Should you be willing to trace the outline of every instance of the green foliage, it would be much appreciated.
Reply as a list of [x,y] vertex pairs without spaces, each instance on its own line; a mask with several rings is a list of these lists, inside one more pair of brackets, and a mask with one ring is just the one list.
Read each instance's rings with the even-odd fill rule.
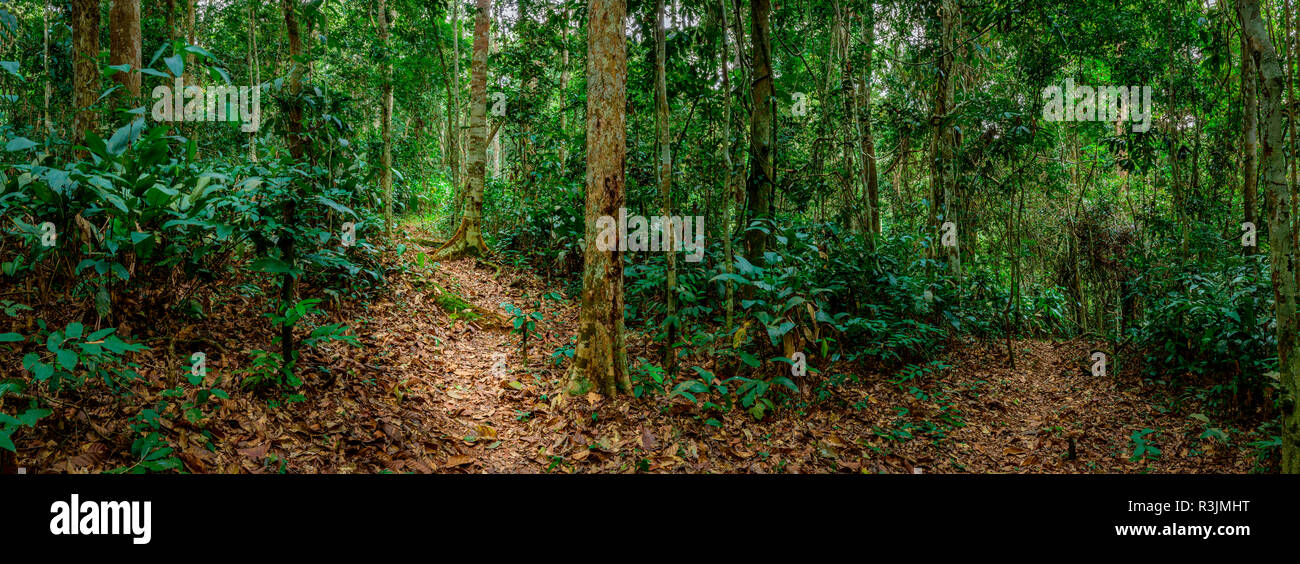
[[1148,428],[1132,432],[1131,438],[1133,445],[1132,453],[1130,457],[1130,461],[1149,460],[1158,460],[1163,452],[1153,444],[1153,440],[1158,431]]
[[127,383],[139,377],[133,369],[134,364],[124,362],[122,356],[126,353],[147,349],[142,345],[125,343],[115,333],[116,329],[108,328],[86,334],[84,326],[78,322],[69,323],[63,330],[48,330],[44,320],[39,320],[40,331],[32,339],[36,342],[44,342],[44,349],[27,353],[22,360],[23,368],[31,374],[34,381],[48,384],[51,391],[56,393],[64,388],[79,388],[89,378],[100,380],[112,391],[116,393]]
[[1199,385],[1210,407],[1221,410],[1260,403],[1267,389],[1271,397],[1278,398],[1277,382],[1267,374],[1277,371],[1277,345],[1275,332],[1267,328],[1273,323],[1273,297],[1266,258],[1230,256],[1215,264],[1153,267],[1139,277],[1132,292],[1147,298],[1146,317],[1132,335],[1142,352],[1149,377]]

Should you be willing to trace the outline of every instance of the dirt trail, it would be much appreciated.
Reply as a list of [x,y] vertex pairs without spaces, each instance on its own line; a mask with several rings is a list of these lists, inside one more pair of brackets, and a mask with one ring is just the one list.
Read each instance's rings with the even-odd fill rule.
[[[571,336],[576,307],[570,304],[545,314],[543,343],[530,345],[529,369],[522,368],[518,355],[518,337],[501,328],[466,329],[445,344],[433,379],[423,384],[436,389],[438,404],[448,416],[442,432],[461,441],[446,466],[473,472],[837,472],[1246,472],[1252,463],[1242,450],[1198,439],[1203,427],[1183,413],[1163,410],[1134,379],[1094,377],[1088,371],[1088,343],[1017,340],[1017,369],[1008,368],[1002,344],[961,343],[945,362],[952,366],[916,381],[922,393],[889,382],[895,374],[875,374],[826,390],[825,400],[793,406],[759,422],[740,409],[724,414],[703,411],[683,398],[659,395],[642,398],[560,397],[561,372],[548,356]],[[528,273],[508,272],[498,277],[492,268],[468,260],[442,264],[438,273],[467,300],[494,309],[503,301],[533,303],[547,290]],[[1146,439],[1162,450],[1161,456],[1132,461],[1134,431],[1156,430]],[[508,374],[498,363],[508,353]]]
[[[942,473],[951,472],[1248,472],[1255,465],[1248,444],[1261,438],[1249,432],[1233,433],[1231,444],[1200,438],[1208,425],[1188,416],[1201,410],[1191,401],[1172,407],[1159,389],[1130,377],[1093,377],[1087,369],[1088,343],[1018,340],[1017,369],[1007,367],[1004,343],[955,342],[941,362],[947,365],[900,384],[898,369],[836,368],[811,381],[810,392],[756,421],[741,405],[723,413],[666,393],[647,393],[643,398],[570,397],[560,391],[564,365],[553,356],[571,348],[578,304],[540,299],[550,289],[531,273],[466,259],[432,265],[429,229],[409,223],[404,228],[407,250],[385,286],[372,295],[331,305],[331,321],[349,324],[363,347],[332,343],[304,351],[301,388],[275,394],[237,393],[222,401],[200,427],[179,421],[165,430],[187,472],[250,473],[457,472],[480,473],[556,472],[779,473],[836,472]],[[41,426],[21,444],[18,460],[39,472],[100,472],[132,465],[130,420],[144,406],[159,399],[177,362],[162,345],[140,354],[141,404],[125,405],[111,398],[89,398],[60,410],[60,423]],[[218,387],[236,391],[253,349],[266,347],[273,335],[254,302],[237,298],[224,301],[201,325],[166,318],[142,331],[142,338],[177,341],[177,352],[204,346]],[[473,320],[439,300],[448,293],[504,318],[503,301],[544,315],[522,359],[519,336],[489,317]],[[635,373],[644,358],[660,357],[643,335],[629,334],[629,361]],[[684,376],[694,365],[721,374],[716,356],[702,351],[683,359]],[[1161,454],[1133,461],[1136,432]]]

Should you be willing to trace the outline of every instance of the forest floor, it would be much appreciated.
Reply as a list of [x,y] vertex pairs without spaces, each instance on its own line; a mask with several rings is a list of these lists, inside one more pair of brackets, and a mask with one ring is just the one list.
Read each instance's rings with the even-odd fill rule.
[[[1249,472],[1256,465],[1243,432],[1230,443],[1200,438],[1207,425],[1193,417],[1194,405],[1171,410],[1153,387],[1134,378],[1093,377],[1084,362],[1091,347],[1086,342],[1016,341],[1017,368],[1006,367],[1005,343],[957,342],[942,361],[950,366],[897,386],[894,373],[858,375],[755,420],[744,409],[706,414],[684,397],[652,393],[643,398],[571,397],[562,392],[564,373],[551,354],[570,343],[579,309],[573,300],[543,304],[544,318],[529,343],[526,363],[502,313],[472,320],[438,305],[440,293],[450,291],[485,311],[500,312],[503,301],[533,308],[550,289],[534,275],[469,259],[415,267],[413,256],[432,254],[431,232],[406,224],[408,270],[390,275],[387,287],[370,299],[336,303],[330,315],[351,325],[364,347],[332,343],[304,353],[302,385],[294,398],[231,393],[199,427],[177,418],[163,422],[187,472],[237,473],[456,472],[460,473],[629,472],[708,473],[934,473]],[[20,442],[18,464],[36,472],[97,472],[132,466],[128,420],[176,379],[166,377],[195,348],[208,348],[208,366],[225,389],[234,391],[253,342],[269,342],[268,322],[234,298],[198,324],[154,319],[134,333],[153,344],[138,368],[144,379],[135,406],[91,397],[71,398]],[[629,335],[629,357],[651,356],[643,337]],[[1161,452],[1134,461],[1135,437]],[[204,428],[215,438],[210,447],[197,438]]]

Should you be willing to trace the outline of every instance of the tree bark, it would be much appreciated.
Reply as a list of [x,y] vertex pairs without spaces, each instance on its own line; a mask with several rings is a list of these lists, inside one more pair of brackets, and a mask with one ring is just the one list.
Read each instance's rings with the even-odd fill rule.
[[[727,0],[719,0],[721,15],[720,31],[722,39],[722,54],[721,67],[723,91],[722,95],[723,115],[723,161],[726,169],[724,178],[723,217],[724,256],[726,273],[735,274],[735,265],[733,243],[733,217],[739,198],[735,184],[732,135],[732,108],[730,76],[730,51],[728,37],[728,29]],[[725,326],[729,335],[734,325],[735,295],[735,284],[729,279],[725,285],[726,309]]]
[[286,143],[292,158],[299,162],[305,154],[305,137],[303,131],[303,111],[299,99],[302,87],[303,65],[295,60],[304,52],[296,13],[298,0],[282,0],[282,7],[289,47],[291,69],[288,89],[291,100],[287,105],[285,113],[286,125]]
[[110,11],[110,64],[115,65],[129,64],[132,69],[128,72],[119,72],[112,75],[113,80],[124,87],[132,103],[140,97],[142,75],[139,70],[142,66],[142,57],[140,9],[140,0],[112,0]]
[[1300,473],[1300,419],[1296,404],[1300,397],[1300,355],[1296,349],[1300,344],[1300,319],[1297,315],[1296,253],[1290,201],[1291,195],[1286,179],[1282,117],[1283,74],[1276,52],[1263,25],[1258,0],[1239,0],[1237,5],[1248,50],[1258,74],[1262,93],[1261,107],[1264,127],[1262,161],[1269,218],[1269,234],[1272,283],[1275,299],[1279,369],[1281,382],[1287,395],[1282,402],[1282,473]]
[[452,214],[453,223],[459,224],[463,208],[465,187],[461,167],[461,119],[459,97],[461,92],[460,79],[460,42],[461,36],[460,25],[460,0],[450,0],[452,7],[453,52],[452,75],[450,79],[452,95],[452,107],[449,113],[448,136],[454,196]]
[[862,83],[862,93],[864,100],[860,144],[866,177],[867,200],[870,216],[870,232],[877,235],[881,234],[880,206],[878,173],[872,125],[872,109],[873,55],[875,39],[875,21],[874,4],[872,0],[867,0],[864,15],[865,46],[866,51]]
[[379,38],[383,51],[381,101],[382,142],[381,169],[381,183],[384,199],[385,236],[392,239],[393,216],[392,153],[392,129],[393,89],[389,45],[388,11],[385,0],[378,0],[377,19]]
[[51,75],[49,68],[49,18],[51,9],[47,0],[42,0],[43,26],[43,38],[42,55],[44,70],[44,100],[42,125],[47,140],[53,137],[53,127],[50,115],[50,102],[52,91]]
[[467,256],[487,257],[490,253],[482,237],[481,229],[483,201],[483,191],[486,169],[486,99],[487,45],[491,14],[491,0],[477,0],[471,72],[470,146],[467,161],[467,186],[461,220],[458,229],[448,241],[433,254],[434,260],[447,260]]
[[[666,52],[665,39],[664,0],[656,0],[657,23],[655,33],[655,61],[656,141],[658,159],[657,178],[664,218],[672,218],[672,140],[669,121],[670,111],[666,88]],[[666,340],[665,367],[669,374],[675,374],[676,366],[675,342],[677,333],[676,290],[677,282],[674,234],[670,225],[664,225],[664,250],[666,254],[666,309],[665,322]]]
[[[957,18],[957,6],[955,0],[942,0],[938,10],[941,32],[937,62],[938,82],[935,92],[932,121],[933,135],[931,174],[931,225],[936,236],[932,248],[940,250],[945,257],[951,274],[956,280],[961,278],[960,253],[960,233],[964,230],[954,211],[958,207],[955,182],[955,133],[951,120],[955,95],[954,67],[955,39],[955,22]],[[957,229],[956,245],[948,246],[941,244],[941,225],[951,221]]]
[[568,91],[570,79],[569,62],[570,58],[569,47],[569,40],[570,12],[566,4],[564,11],[564,17],[561,36],[562,50],[559,95],[559,102],[561,143],[558,151],[561,171],[567,171],[567,165],[569,153],[568,148]]
[[[256,25],[257,19],[257,0],[248,0],[249,19],[247,45],[248,50],[247,61],[250,85],[254,88],[260,88],[260,76],[259,59],[257,55]],[[251,162],[258,162],[256,139],[257,131],[249,132],[248,155]]]
[[[750,168],[747,183],[747,220],[752,225],[753,221],[772,220],[774,183],[775,103],[771,59],[770,20],[771,9],[770,0],[751,0],[753,64],[752,75],[752,94],[753,110],[750,121]],[[745,232],[746,259],[753,264],[761,264],[770,236],[759,230],[747,228]]]
[[86,134],[96,128],[97,118],[91,107],[99,96],[100,76],[97,61],[100,45],[99,41],[100,7],[98,0],[72,0],[71,9],[73,24],[73,47],[74,53],[73,76],[74,102],[75,111],[73,129],[73,139],[79,142],[84,140]]
[[576,395],[594,391],[610,395],[632,392],[627,365],[624,321],[623,262],[618,240],[604,251],[597,243],[602,218],[617,218],[625,200],[626,123],[625,118],[627,73],[624,0],[590,0],[588,7],[589,22],[587,76],[587,158],[583,289],[577,348],[568,374],[567,391]]
[[[1257,198],[1258,166],[1258,122],[1257,75],[1254,61],[1249,53],[1248,40],[1244,32],[1241,39],[1242,45],[1241,81],[1243,121],[1242,126],[1243,221],[1250,223],[1257,228],[1263,228],[1259,223]],[[1259,250],[1257,246],[1243,246],[1243,253],[1248,254],[1256,254]]]

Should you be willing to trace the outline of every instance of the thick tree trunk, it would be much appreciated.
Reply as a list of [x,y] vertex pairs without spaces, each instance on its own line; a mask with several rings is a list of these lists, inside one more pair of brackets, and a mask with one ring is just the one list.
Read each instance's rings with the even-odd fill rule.
[[1300,397],[1300,320],[1297,316],[1296,254],[1289,188],[1286,179],[1285,149],[1282,127],[1282,96],[1284,88],[1284,76],[1275,50],[1264,27],[1260,12],[1258,0],[1239,0],[1237,5],[1249,53],[1258,72],[1262,96],[1261,105],[1264,129],[1262,160],[1269,220],[1269,235],[1272,283],[1275,299],[1280,380],[1288,396],[1282,401],[1282,473],[1300,473],[1300,416],[1297,412],[1297,402]]
[[392,132],[393,90],[389,46],[388,12],[385,0],[378,0],[377,12],[377,20],[380,42],[384,51],[382,68],[381,109],[382,134],[381,183],[384,199],[385,236],[391,239],[393,223]]
[[486,124],[487,42],[490,25],[491,9],[491,0],[477,0],[471,74],[470,148],[467,163],[467,184],[461,221],[456,232],[433,256],[435,260],[445,260],[468,256],[486,256],[490,254],[482,237],[481,227],[482,221],[483,191],[486,169]]
[[[750,168],[747,183],[747,218],[749,222],[771,219],[773,208],[774,176],[775,106],[771,56],[770,25],[771,0],[751,0],[753,61],[752,90],[753,111],[750,122]],[[770,236],[757,229],[747,229],[745,233],[746,257],[749,262],[760,265]]]
[[140,97],[142,73],[138,70],[142,67],[140,5],[140,0],[112,0],[110,11],[110,64],[115,65],[129,64],[132,71],[115,73],[112,77],[114,81],[122,85],[133,102]]
[[626,140],[625,117],[627,73],[624,0],[590,0],[588,7],[589,22],[587,76],[587,157],[583,287],[577,349],[568,376],[567,392],[577,395],[593,391],[610,395],[632,392],[627,365],[624,321],[623,262],[617,239],[598,246],[597,240],[608,218],[618,218],[625,201],[625,176]]
[[84,140],[86,133],[95,130],[97,121],[96,114],[89,108],[99,96],[100,84],[100,75],[96,60],[100,47],[99,39],[100,7],[98,0],[72,0],[71,9],[73,28],[73,48],[74,54],[73,73],[74,105],[75,111],[72,137],[74,141],[80,142]]

